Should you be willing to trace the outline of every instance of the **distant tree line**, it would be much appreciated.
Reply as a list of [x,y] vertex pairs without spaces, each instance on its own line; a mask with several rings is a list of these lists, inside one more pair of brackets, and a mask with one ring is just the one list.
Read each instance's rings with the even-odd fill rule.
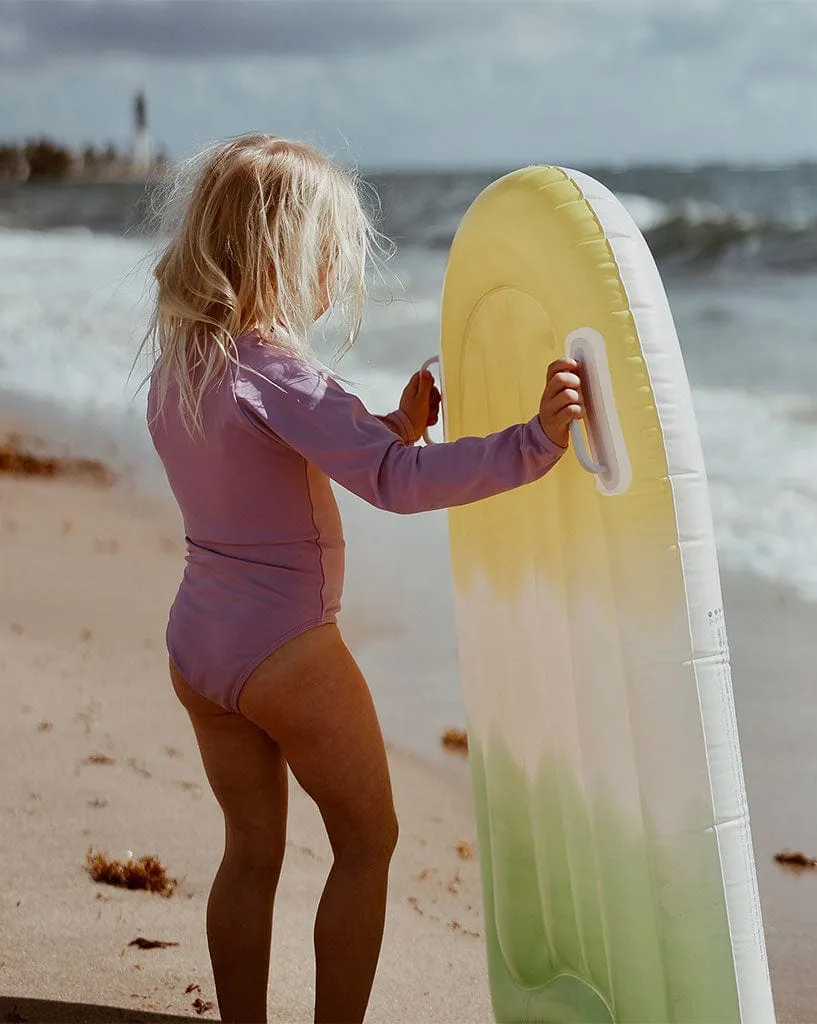
[[[121,152],[112,144],[99,148],[91,144],[78,151],[44,137],[17,143],[0,143],[0,181],[33,182],[37,181],[127,176],[132,164],[130,156]],[[167,158],[160,152],[153,161],[158,164],[165,163]]]

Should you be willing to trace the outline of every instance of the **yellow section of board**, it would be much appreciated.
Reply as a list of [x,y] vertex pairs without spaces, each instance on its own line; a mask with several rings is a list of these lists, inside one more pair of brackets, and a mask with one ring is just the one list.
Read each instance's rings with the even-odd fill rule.
[[[562,535],[563,508],[569,508],[571,539],[587,556],[576,560],[575,571],[584,563],[595,577],[598,539],[611,530],[633,542],[617,550],[636,571],[645,550],[652,557],[661,544],[656,534],[674,533],[674,513],[658,417],[628,303],[617,268],[602,230],[575,184],[558,168],[546,167],[514,172],[487,188],[465,216],[452,247],[444,293],[441,345],[446,397],[447,439],[488,433],[530,418],[537,410],[549,362],[564,356],[565,337],[579,327],[593,327],[605,338],[619,417],[634,469],[629,494],[638,496],[638,503],[608,500],[597,492],[593,479],[570,457],[549,477],[529,487],[482,502],[475,508],[452,510],[450,518],[455,572],[466,575],[481,569],[498,593],[511,593],[530,565],[528,543],[487,546],[458,559],[460,530],[503,533],[509,522],[528,523],[533,513],[541,543],[536,558],[557,577],[561,574],[561,547],[545,541]],[[666,566],[668,583],[679,593],[679,568],[677,551]],[[554,476],[565,501],[556,503],[543,493],[554,489]]]

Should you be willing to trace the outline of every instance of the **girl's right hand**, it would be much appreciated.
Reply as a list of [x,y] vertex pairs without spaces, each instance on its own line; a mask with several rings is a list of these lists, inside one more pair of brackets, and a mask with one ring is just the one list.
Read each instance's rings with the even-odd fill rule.
[[428,370],[415,372],[403,392],[399,407],[412,423],[415,441],[419,439],[427,428],[438,423],[441,394],[435,384],[433,374]]
[[547,437],[556,445],[562,448],[568,448],[570,426],[573,421],[581,419],[584,413],[578,362],[571,359],[562,359],[554,362],[549,366],[547,373],[547,384],[540,403],[539,414],[539,421]]

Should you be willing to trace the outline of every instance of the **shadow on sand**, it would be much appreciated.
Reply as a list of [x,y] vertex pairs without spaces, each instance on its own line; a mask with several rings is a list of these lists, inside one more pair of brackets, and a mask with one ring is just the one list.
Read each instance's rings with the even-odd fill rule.
[[194,1021],[215,1020],[213,1016],[198,1017],[182,1016],[111,1006],[9,996],[0,996],[0,1020],[6,1024],[189,1024]]

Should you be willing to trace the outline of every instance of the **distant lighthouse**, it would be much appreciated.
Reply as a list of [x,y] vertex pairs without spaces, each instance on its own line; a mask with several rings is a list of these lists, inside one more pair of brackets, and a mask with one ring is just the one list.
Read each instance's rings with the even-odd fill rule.
[[150,135],[147,126],[147,108],[145,94],[139,90],[134,99],[133,111],[134,117],[134,133],[132,149],[132,161],[134,168],[145,171],[150,170],[152,163],[152,147]]

